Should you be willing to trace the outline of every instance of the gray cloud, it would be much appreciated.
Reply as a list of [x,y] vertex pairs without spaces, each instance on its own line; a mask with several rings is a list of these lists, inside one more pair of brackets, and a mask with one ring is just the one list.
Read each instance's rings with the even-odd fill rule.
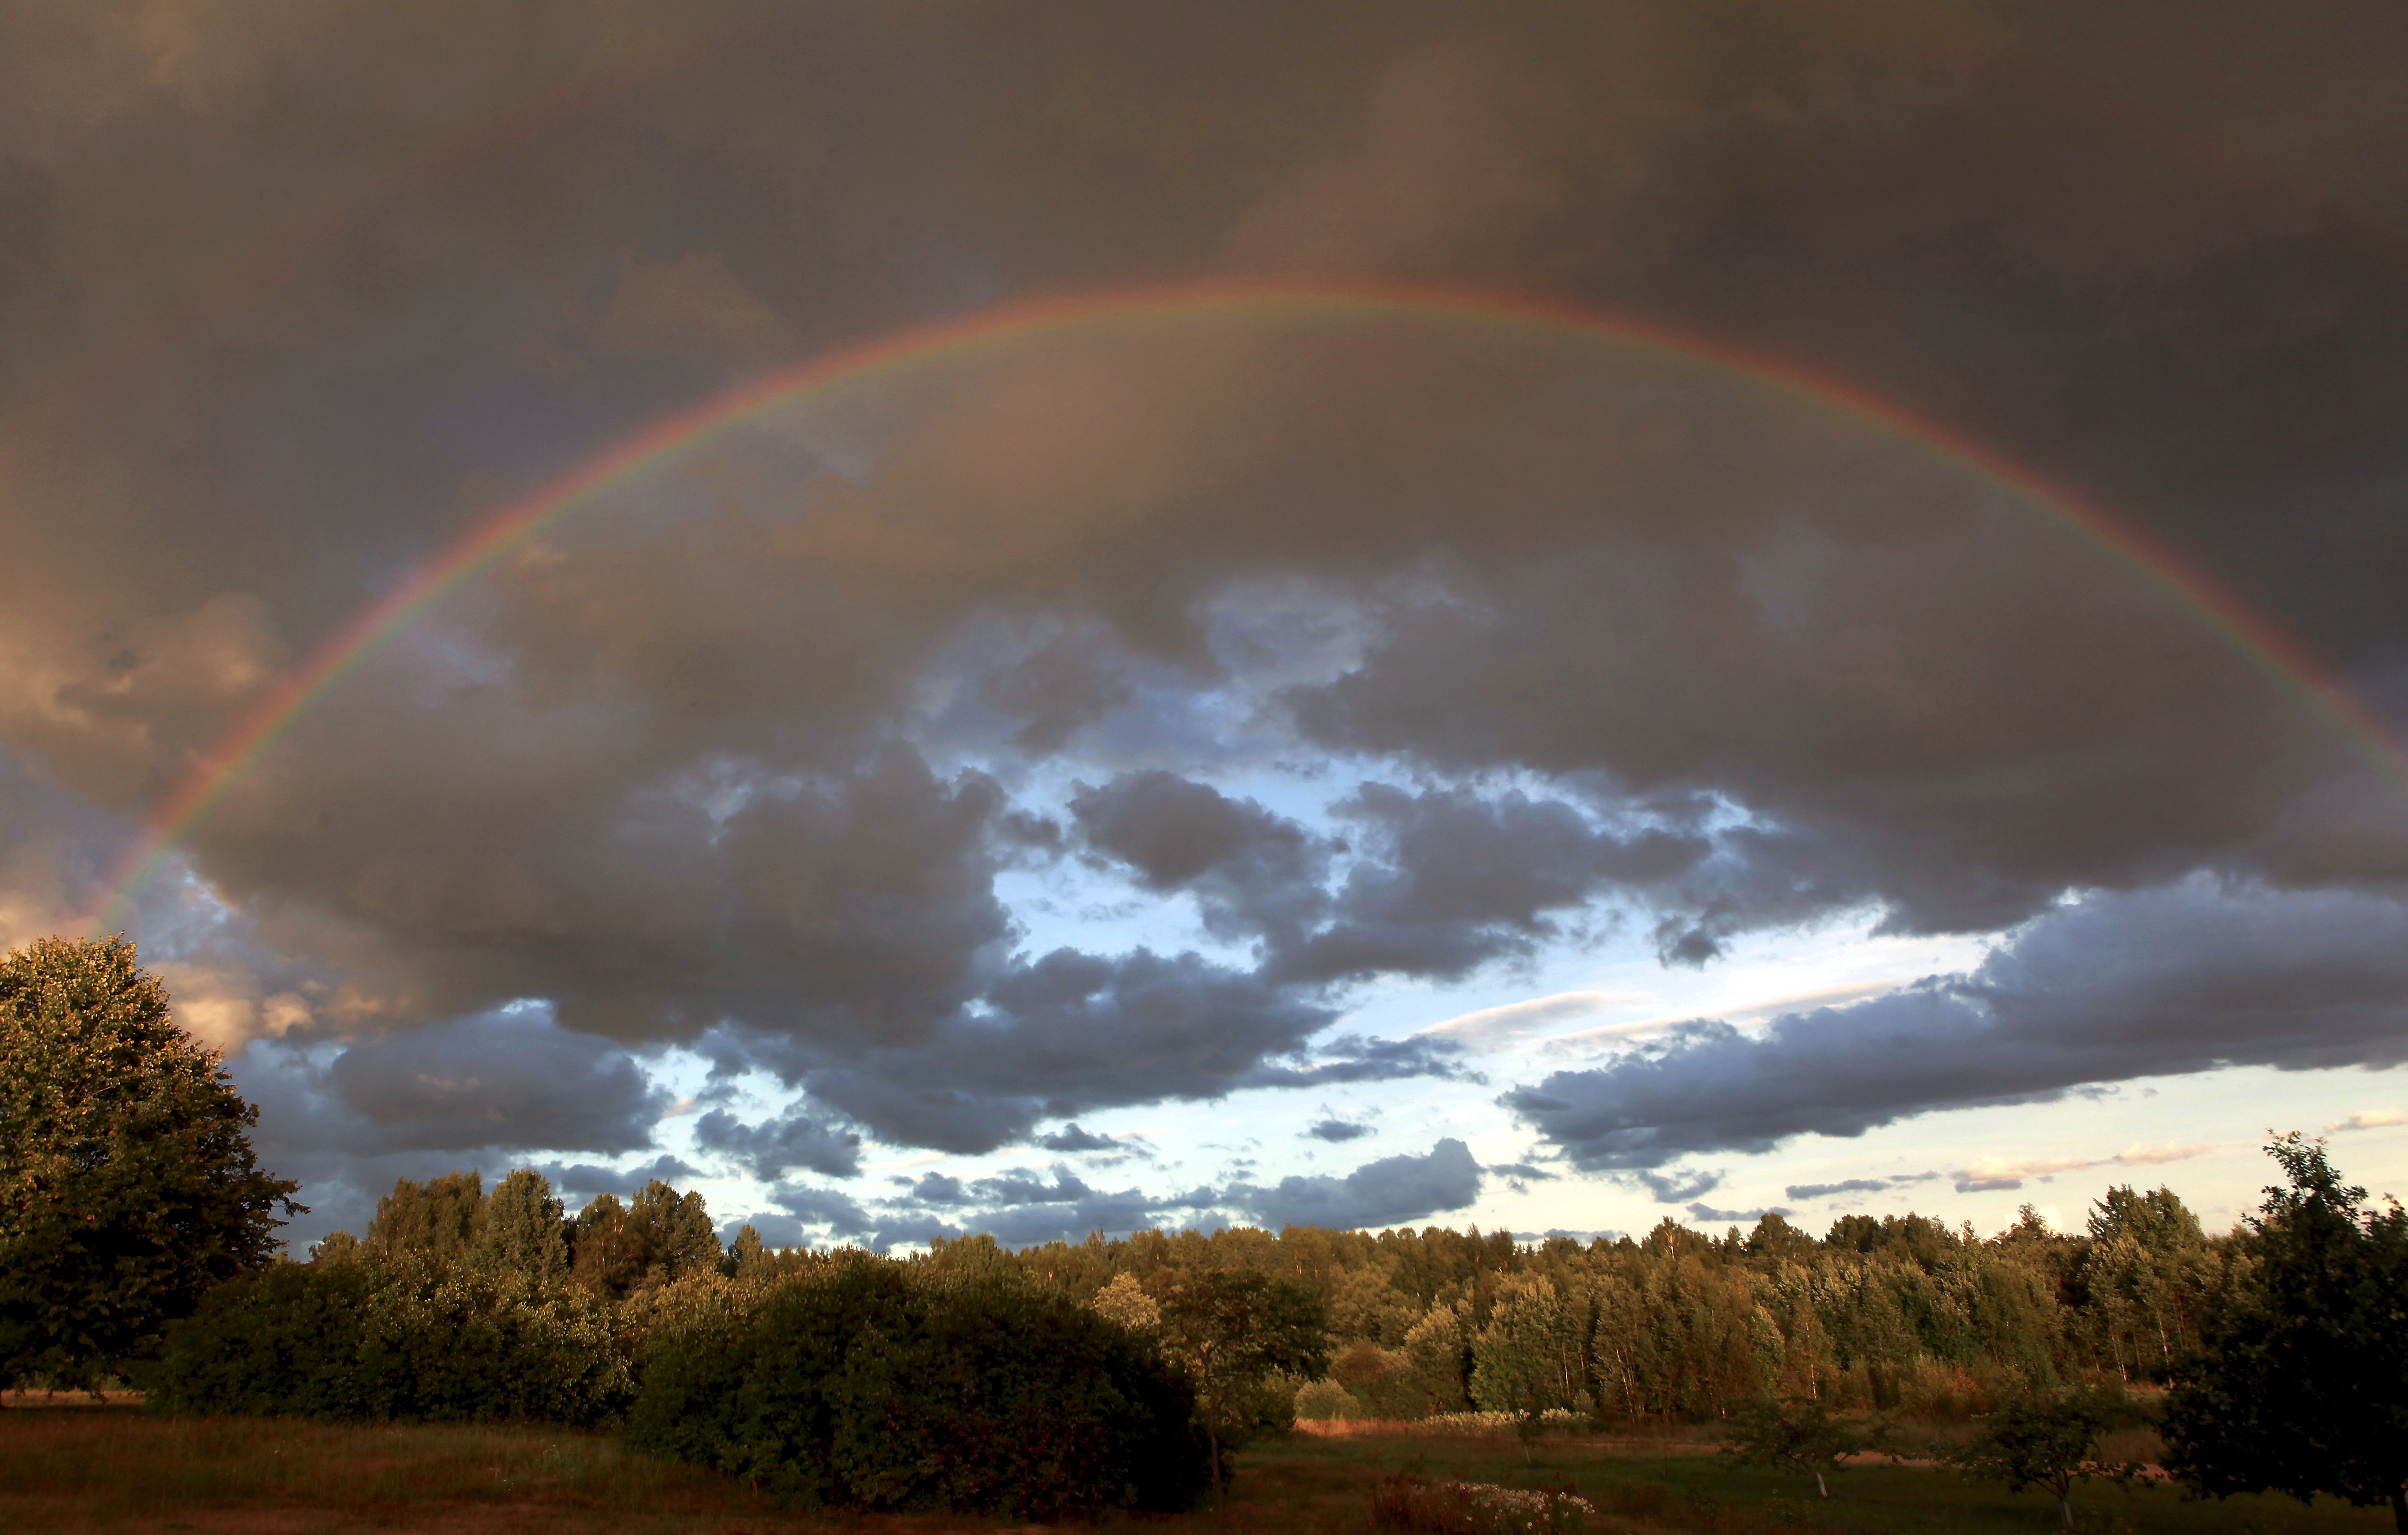
[[1079,1153],[1111,1151],[1118,1148],[1120,1144],[1109,1137],[1088,1133],[1074,1122],[1065,1126],[1060,1129],[1039,1138],[1036,1143],[1043,1149],[1059,1153]]
[[1232,1184],[1225,1197],[1273,1230],[1292,1224],[1373,1229],[1400,1226],[1471,1204],[1480,1195],[1483,1172],[1462,1140],[1442,1138],[1424,1155],[1402,1155],[1372,1161],[1340,1178],[1326,1175],[1283,1177],[1276,1185]]
[[1350,1034],[1335,1037],[1314,1047],[1309,1055],[1291,1055],[1301,1064],[1287,1066],[1267,1064],[1252,1068],[1241,1080],[1246,1086],[1306,1087],[1429,1077],[1483,1083],[1486,1078],[1459,1065],[1462,1045],[1449,1039],[1416,1035],[1394,1040]]
[[1303,929],[1316,923],[1328,903],[1322,887],[1329,850],[1295,822],[1268,811],[1254,800],[1233,801],[1212,788],[1156,768],[1121,776],[1101,788],[1082,787],[1070,798],[1070,811],[1091,846],[1131,867],[1142,886],[1155,891],[1190,890],[1198,897],[1207,929],[1225,937],[1261,936],[1283,947],[1294,943]]
[[2091,1083],[2246,1064],[2291,1069],[2400,1064],[2408,1046],[2408,907],[2380,897],[2341,891],[2285,892],[2198,880],[2170,888],[2094,898],[2034,921],[1969,974],[1941,978],[1848,1007],[1782,1016],[1758,1037],[1713,1021],[1680,1026],[1665,1040],[1595,1069],[1559,1072],[1504,1095],[1504,1103],[1584,1168],[1648,1169],[1692,1153],[1767,1150],[1799,1133],[1847,1136],[1931,1110],[2052,1098]]
[[675,1156],[665,1154],[651,1162],[623,1171],[591,1163],[538,1163],[535,1168],[552,1183],[555,1193],[563,1196],[611,1194],[624,1196],[633,1193],[653,1180],[679,1185],[699,1175],[701,1170]]
[[711,1110],[695,1120],[695,1138],[698,1146],[728,1155],[764,1181],[775,1182],[792,1168],[801,1168],[831,1177],[851,1177],[859,1171],[860,1136],[801,1113],[792,1113],[758,1126],[744,1124],[724,1110]]
[[965,1153],[985,1152],[1029,1137],[1037,1122],[1085,1110],[1179,1098],[1211,1098],[1247,1085],[1291,1085],[1433,1074],[1448,1069],[1440,1053],[1365,1046],[1362,1051],[1300,1067],[1267,1067],[1265,1058],[1294,1058],[1335,1015],[1329,1007],[1192,954],[1168,956],[1142,950],[1111,958],[1063,949],[1007,970],[990,982],[981,1016],[954,1018],[909,1045],[843,1051],[780,1037],[728,1030],[711,1040],[723,1071],[767,1065],[890,1140]]
[[1355,822],[1384,858],[1356,864],[1339,896],[1335,923],[1281,957],[1280,973],[1316,980],[1385,972],[1455,978],[1497,959],[1529,955],[1539,940],[1557,934],[1550,914],[1582,909],[1602,886],[1658,883],[1698,861],[1708,849],[1703,839],[1656,830],[1638,831],[1626,838],[1594,828],[1572,804],[1510,792],[1490,798],[1450,789],[1409,794],[1391,785],[1368,782],[1337,810]]
[[1717,1209],[1701,1202],[1692,1202],[1686,1207],[1692,1218],[1701,1222],[1728,1223],[1757,1222],[1769,1213],[1786,1217],[1793,1214],[1793,1211],[1778,1207],[1743,1211]]
[[[455,1021],[538,997],[576,1039],[727,1043],[882,1138],[968,1152],[1013,1143],[1070,1112],[1460,1069],[1419,1046],[1312,1047],[1361,982],[1466,976],[1632,913],[1670,964],[1708,964],[1742,934],[1878,905],[1899,930],[2107,932],[2046,913],[2066,888],[2152,893],[2202,868],[2367,910],[2408,873],[2396,785],[2162,593],[1968,466],[1775,392],[1639,351],[1440,324],[1232,314],[1010,347],[826,394],[590,499],[352,669],[219,797],[128,922],[200,1015],[256,1034],[272,997],[305,998],[313,1021],[252,1064],[271,1137],[328,1181],[539,1132],[555,1153],[638,1150],[651,1107],[605,1047],[482,1039]],[[2343,676],[2397,702],[2408,337],[2396,15],[2338,5],[2289,13],[2272,68],[2259,7],[2207,0],[2175,25],[2124,1],[1941,28],[1742,0],[1485,12],[1412,4],[912,12],[555,0],[260,13],[36,0],[0,21],[0,918],[21,934],[65,926],[123,854],[122,841],[281,673],[518,495],[725,386],[828,347],[1003,301],[1204,271],[1403,277],[1620,310],[1778,356],[1821,391],[1884,395],[2105,504],[2300,634]],[[1679,1065],[1855,1067],[1787,1025],[1766,1046],[1715,1033],[1514,1101],[1610,1167],[2198,1060],[2371,1060],[2382,922],[2318,953],[2368,987],[2358,1007],[2153,932],[2154,997],[2263,980],[2312,1021],[2224,1000],[2205,1054],[2122,1026],[2083,1044],[2006,971],[1827,1019],[1948,1045],[2041,1040],[2013,1059],[1974,1050],[1964,1083],[1809,1076],[1788,1107],[1751,1077],[1716,1111]],[[1024,954],[996,878],[1076,847],[1157,899],[1179,891],[1260,967],[1155,953]],[[1253,785],[1268,770],[1332,786],[1365,773],[1341,852]],[[590,1091],[570,1104],[527,1074],[540,1058]],[[1222,622],[1273,592],[1305,619]],[[845,1154],[786,1126],[819,1171]],[[1072,807],[1010,802],[1079,779]],[[2059,957],[2100,998],[2126,983]]]
[[1786,1197],[1794,1200],[1812,1200],[1845,1194],[1885,1192],[1891,1185],[1888,1181],[1878,1179],[1850,1179],[1834,1183],[1788,1185],[1784,1190]]
[[840,1190],[808,1184],[781,1184],[771,1190],[771,1198],[781,1212],[801,1224],[824,1227],[838,1238],[857,1237],[873,1229],[873,1218],[857,1200]]
[[1315,1122],[1306,1127],[1304,1134],[1312,1138],[1334,1143],[1340,1143],[1375,1133],[1371,1126],[1346,1121],[1331,1116]]
[[364,1042],[336,1054],[322,1078],[334,1106],[350,1111],[376,1142],[392,1149],[459,1151],[492,1146],[620,1152],[646,1148],[666,1102],[625,1052],[604,1040],[562,1029],[541,1015],[503,1013],[477,1017]]

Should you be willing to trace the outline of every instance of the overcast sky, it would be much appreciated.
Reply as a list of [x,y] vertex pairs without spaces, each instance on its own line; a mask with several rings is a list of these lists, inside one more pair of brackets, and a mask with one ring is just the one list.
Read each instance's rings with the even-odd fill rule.
[[[1150,1225],[1476,1223],[1528,1235],[1917,1209],[1995,1231],[2028,1199],[2068,1227],[2109,1183],[2171,1184],[2220,1228],[2255,1201],[2269,1128],[2329,1133],[2353,1178],[2408,1195],[2408,14],[2393,4],[697,4],[693,0],[14,0],[0,36],[0,939],[122,925],[259,1106],[264,1160],[308,1184],[296,1240],[362,1222],[396,1176],[536,1164],[576,1200],[661,1174],[776,1240],[905,1244],[973,1229],[1018,1242]],[[734,427],[660,452],[441,593],[318,693],[128,889],[147,828],[294,670],[504,509],[681,413],[824,353],[1022,306],[1151,286],[1171,295],[1078,325],[1028,324],[773,401]],[[1417,284],[1462,296],[1416,306],[1177,301],[1226,281]],[[1607,316],[1599,325],[1506,323],[1500,302]]]

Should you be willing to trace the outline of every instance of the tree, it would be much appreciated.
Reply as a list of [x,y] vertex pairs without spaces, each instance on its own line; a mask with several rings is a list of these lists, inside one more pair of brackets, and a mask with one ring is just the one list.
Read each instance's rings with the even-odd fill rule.
[[1543,1413],[1550,1409],[1570,1409],[1578,1405],[1584,1370],[1588,1313],[1584,1298],[1568,1299],[1544,1277],[1516,1277],[1500,1284],[1487,1324],[1474,1336],[1470,1394],[1481,1410],[1514,1413],[1526,1449],[1535,1441]]
[[700,1193],[681,1194],[659,1180],[652,1180],[624,1206],[612,1195],[598,1195],[569,1225],[570,1270],[579,1282],[617,1298],[667,1284],[685,1272],[724,1268],[725,1256]]
[[1152,1332],[1160,1327],[1162,1308],[1131,1273],[1122,1272],[1102,1287],[1088,1302],[1089,1308],[1108,1319],[1134,1331]]
[[379,1259],[391,1260],[408,1253],[430,1260],[452,1261],[463,1258],[479,1244],[486,1219],[485,1199],[479,1171],[454,1171],[422,1183],[398,1178],[391,1194],[380,1198],[363,1245]]
[[2267,1148],[2287,1175],[2287,1186],[2269,1186],[2262,1211],[2249,1219],[2229,1294],[2209,1326],[2204,1348],[2177,1368],[2164,1419],[2168,1469],[2203,1495],[2276,1490],[2306,1501],[2327,1493],[2358,1506],[2389,1504],[2397,1528],[2408,1535],[2408,1214],[2395,1199],[2381,1211],[2364,1209],[2366,1189],[2344,1185],[2319,1140],[2311,1142],[2294,1132]]
[[1317,1296],[1299,1285],[1249,1271],[1206,1270],[1187,1276],[1159,1308],[1164,1339],[1192,1375],[1207,1431],[1216,1508],[1223,1501],[1223,1442],[1241,1436],[1249,1426],[1248,1400],[1273,1370],[1316,1378],[1328,1369],[1326,1307]]
[[702,1196],[696,1192],[681,1194],[662,1181],[652,1180],[635,1195],[627,1212],[645,1259],[645,1284],[664,1284],[695,1270],[717,1269],[725,1257]]
[[509,1173],[488,1197],[473,1255],[479,1266],[523,1275],[544,1286],[555,1285],[566,1278],[567,1254],[563,1230],[563,1204],[553,1197],[548,1181],[531,1169],[520,1169]]
[[138,965],[135,946],[119,935],[100,941],[44,938],[0,959],[0,1382],[45,1376],[54,1384],[90,1385],[113,1365],[152,1353],[166,1324],[188,1314],[214,1284],[271,1261],[283,1214],[306,1212],[290,1198],[299,1185],[259,1170],[249,1138],[257,1112],[237,1095],[217,1052],[200,1045],[173,1022],[165,986]]
[[2071,1392],[2054,1397],[2036,1395],[2003,1401],[1985,1418],[1975,1439],[1949,1457],[1969,1477],[2004,1482],[2012,1493],[2035,1485],[2046,1488],[2057,1500],[2062,1528],[2074,1528],[2070,1492],[2075,1482],[2087,1478],[2126,1476],[2129,1469],[2100,1461],[2093,1454],[2113,1415],[2103,1401],[2089,1392]]
[[1826,1474],[1842,1469],[1847,1457],[1869,1447],[1874,1438],[1834,1415],[1820,1399],[1793,1399],[1784,1402],[1761,1402],[1740,1414],[1735,1421],[1736,1438],[1725,1452],[1737,1460],[1813,1476],[1822,1498],[1829,1499]]

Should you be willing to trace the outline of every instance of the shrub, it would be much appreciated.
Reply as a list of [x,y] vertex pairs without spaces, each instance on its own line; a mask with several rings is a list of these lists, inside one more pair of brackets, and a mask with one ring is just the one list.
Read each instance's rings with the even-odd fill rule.
[[724,1313],[718,1326],[701,1325],[654,1358],[629,1422],[635,1448],[744,1476],[788,1503],[1008,1513],[1041,1519],[1112,1506],[1169,1510],[1190,1506],[1211,1475],[1191,1387],[1152,1341],[1059,1295],[1000,1276],[930,1276],[865,1257],[788,1281],[753,1314]]
[[1294,1413],[1297,1419],[1311,1421],[1355,1417],[1361,1413],[1361,1405],[1345,1387],[1330,1380],[1309,1382],[1297,1388],[1294,1399]]
[[1375,1524],[1393,1528],[1431,1532],[1435,1535],[1577,1535],[1595,1511],[1588,1501],[1570,1491],[1548,1489],[1523,1489],[1454,1480],[1437,1483],[1407,1472],[1374,1485],[1370,1507]]
[[591,1296],[525,1278],[409,1257],[397,1261],[284,1265],[221,1285],[194,1316],[175,1328],[150,1384],[150,1404],[165,1411],[398,1421],[546,1421],[591,1427],[618,1415],[633,1396],[630,1347],[604,1304]]

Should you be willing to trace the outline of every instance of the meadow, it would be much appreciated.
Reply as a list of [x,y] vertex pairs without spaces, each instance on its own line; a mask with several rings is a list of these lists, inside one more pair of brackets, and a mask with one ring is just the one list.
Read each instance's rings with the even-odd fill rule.
[[[817,1529],[918,1535],[1032,1528],[955,1516],[781,1512],[731,1478],[633,1454],[610,1435],[538,1427],[328,1425],[286,1419],[187,1418],[147,1413],[129,1404],[76,1406],[18,1397],[0,1416],[0,1528],[62,1531],[424,1532],[428,1535],[624,1531],[633,1535],[693,1535]],[[2055,1528],[2054,1507],[2039,1493],[2012,1495],[1921,1465],[1857,1465],[1835,1479],[1830,1501],[1813,1500],[1811,1483],[1724,1461],[1702,1430],[1656,1438],[1570,1436],[1526,1448],[1511,1435],[1437,1438],[1397,1425],[1375,1432],[1304,1433],[1260,1442],[1244,1453],[1226,1512],[1165,1515],[1109,1513],[1095,1527],[1184,1535],[1371,1535],[1370,1489],[1399,1471],[1510,1485],[1577,1489],[1598,1509],[1593,1535],[1656,1531],[1722,1535],[1780,1535],[1784,1532],[2032,1532]],[[2388,1528],[2388,1513],[2265,1497],[2191,1502],[2172,1487],[2091,1485],[2076,1495],[2082,1528],[2138,1535],[2349,1535]]]

